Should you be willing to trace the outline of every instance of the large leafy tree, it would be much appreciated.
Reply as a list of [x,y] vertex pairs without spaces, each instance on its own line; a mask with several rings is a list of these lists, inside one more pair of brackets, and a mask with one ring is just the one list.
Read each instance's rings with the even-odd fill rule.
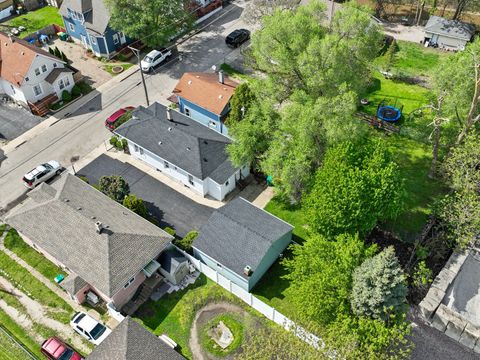
[[134,39],[140,39],[143,43],[153,47],[161,46],[166,44],[172,36],[191,25],[193,18],[191,13],[185,9],[183,0],[105,0],[105,4],[110,12],[111,18],[109,23],[112,28],[118,31],[122,31],[128,36]]
[[148,210],[143,200],[135,195],[134,194],[130,194],[126,196],[125,196],[123,200],[123,205],[137,214],[144,218],[148,219],[149,217]]
[[437,213],[440,219],[447,227],[449,237],[453,244],[462,247],[475,243],[477,237],[480,232],[480,135],[473,133],[466,137],[464,143],[454,148],[451,155],[445,162],[444,167],[445,173],[450,181],[453,192],[446,196],[440,203]]
[[226,121],[227,125],[237,122],[239,122],[245,118],[252,107],[258,106],[254,92],[251,89],[248,83],[242,83],[236,88],[232,97],[230,101],[230,111]]
[[314,321],[318,324],[325,325],[333,322],[342,314],[348,314],[350,310],[350,294],[352,283],[352,274],[355,268],[360,265],[365,258],[372,256],[375,250],[375,246],[368,246],[356,236],[346,235],[338,236],[332,240],[319,235],[312,236],[302,245],[293,246],[293,257],[282,262],[288,271],[286,277],[291,283],[287,290],[295,305],[299,318],[303,321]]
[[398,261],[393,247],[388,247],[374,257],[367,259],[354,271],[353,278],[353,284],[351,300],[352,309],[358,316],[365,316],[386,321],[392,313],[404,313],[407,307],[406,302],[407,288],[406,277]]
[[309,216],[311,229],[316,232],[331,235],[345,233],[366,235],[373,229],[379,220],[385,220],[394,218],[402,208],[403,188],[398,168],[386,146],[385,140],[373,139],[360,144],[345,142],[328,150],[321,168],[317,172],[311,192],[305,197],[305,205]]
[[118,175],[112,175],[108,176],[102,176],[99,181],[99,189],[105,194],[111,198],[117,201],[122,202],[124,199],[130,192],[128,183],[126,182],[124,178]]

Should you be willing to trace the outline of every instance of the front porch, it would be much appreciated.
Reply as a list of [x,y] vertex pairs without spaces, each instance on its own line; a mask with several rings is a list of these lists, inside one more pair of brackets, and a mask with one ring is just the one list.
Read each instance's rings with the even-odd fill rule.
[[58,96],[55,94],[52,94],[48,95],[42,99],[34,103],[28,101],[28,105],[34,115],[43,116],[45,116],[49,111],[49,105],[59,100]]

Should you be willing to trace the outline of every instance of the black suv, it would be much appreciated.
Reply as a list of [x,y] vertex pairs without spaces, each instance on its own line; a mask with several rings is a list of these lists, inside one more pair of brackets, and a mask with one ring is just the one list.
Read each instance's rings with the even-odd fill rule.
[[250,31],[245,29],[238,29],[236,30],[235,30],[227,36],[225,41],[228,46],[234,48],[238,47],[239,46],[250,39]]

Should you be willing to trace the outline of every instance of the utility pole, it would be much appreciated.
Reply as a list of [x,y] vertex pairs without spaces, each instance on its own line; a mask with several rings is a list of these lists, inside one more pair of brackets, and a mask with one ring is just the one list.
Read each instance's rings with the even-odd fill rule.
[[144,89],[147,107],[150,105],[148,95],[146,84],[143,71],[142,72],[141,65],[140,54],[140,50],[130,46],[127,47],[135,54],[136,58],[137,57],[139,69],[140,69],[141,76]]

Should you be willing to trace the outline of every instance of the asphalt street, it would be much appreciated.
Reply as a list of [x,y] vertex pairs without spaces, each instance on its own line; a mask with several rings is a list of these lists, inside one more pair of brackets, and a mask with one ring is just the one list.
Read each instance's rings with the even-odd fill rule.
[[[1,163],[0,174],[0,208],[5,208],[26,192],[20,180],[26,172],[40,163],[54,159],[59,161],[66,167],[70,167],[70,159],[74,157],[83,158],[110,137],[111,133],[105,129],[103,123],[106,118],[120,107],[145,105],[144,91],[141,82],[140,73],[137,72],[120,82],[114,80],[103,87],[101,92],[90,93],[78,102],[83,104],[79,109],[69,114],[68,109],[59,113],[60,119],[36,136],[11,151],[4,153],[8,158]],[[145,77],[149,92],[150,102],[157,101],[164,103],[182,74],[188,71],[207,71],[214,65],[218,65],[224,62],[225,57],[232,57],[239,49],[233,50],[227,47],[224,42],[225,36],[235,29],[242,27],[250,28],[240,18],[243,8],[236,2],[224,8],[222,15],[217,17],[202,31],[178,46],[178,50],[182,57],[181,61],[176,58]]]

